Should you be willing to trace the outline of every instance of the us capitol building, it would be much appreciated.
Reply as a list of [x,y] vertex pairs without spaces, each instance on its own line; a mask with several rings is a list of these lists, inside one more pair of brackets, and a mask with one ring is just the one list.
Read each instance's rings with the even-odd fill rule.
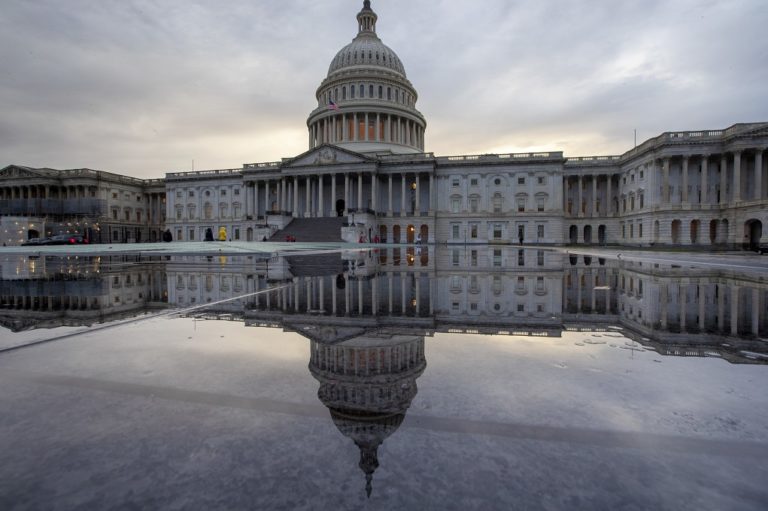
[[[425,151],[426,118],[417,109],[418,92],[408,79],[402,61],[377,35],[377,17],[368,0],[357,15],[358,35],[332,58],[328,73],[316,92],[316,107],[308,116],[308,152],[279,162],[245,164],[242,168],[166,174],[165,180],[142,180],[86,169],[64,170],[40,169],[11,165],[0,171],[0,220],[15,223],[9,230],[23,239],[37,220],[50,233],[87,225],[97,242],[158,241],[167,229],[175,241],[198,241],[224,227],[230,240],[258,241],[294,235],[299,241],[357,241],[453,243],[610,244],[633,246],[744,246],[768,241],[762,226],[768,221],[768,182],[765,153],[768,143],[768,123],[737,124],[725,129],[663,133],[618,156],[565,157],[562,152],[440,156]],[[4,241],[14,243],[5,226]]]

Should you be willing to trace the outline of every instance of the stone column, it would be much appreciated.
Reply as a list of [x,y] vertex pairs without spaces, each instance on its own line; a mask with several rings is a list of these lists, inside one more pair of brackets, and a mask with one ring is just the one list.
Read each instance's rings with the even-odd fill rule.
[[420,216],[420,190],[421,184],[420,179],[420,175],[418,172],[415,177],[416,186],[415,195],[415,212],[414,212],[416,216]]
[[321,173],[318,177],[318,217],[324,217],[324,203],[323,190],[324,178]]
[[389,173],[388,178],[388,207],[387,216],[392,218],[393,214],[393,175]]
[[581,314],[583,305],[583,298],[582,279],[584,272],[582,269],[577,269],[576,275],[577,281],[576,287],[577,289],[577,314]]
[[763,180],[763,159],[762,148],[758,148],[755,155],[755,174],[753,200],[762,200]]
[[730,327],[731,335],[738,336],[738,324],[739,302],[739,293],[740,287],[735,285],[731,286],[731,323]]
[[577,178],[577,188],[578,186],[577,195],[577,217],[582,217],[583,215],[582,203],[583,199],[583,180],[580,174]]
[[256,220],[259,215],[259,199],[258,194],[259,188],[258,181],[253,182],[253,196],[254,220],[255,218]]
[[376,215],[378,211],[378,175],[371,173],[371,208],[374,212]]
[[660,314],[661,330],[668,330],[668,285],[665,283],[660,284]]
[[707,204],[708,200],[708,165],[709,155],[707,154],[702,155],[701,170],[701,199],[700,204]]
[[704,332],[706,328],[706,294],[707,286],[703,285],[700,282],[699,286],[698,299],[698,326],[700,331]]
[[344,204],[345,208],[343,213],[345,217],[346,216],[348,215],[349,207],[349,187],[350,189],[349,174],[347,173],[346,172],[344,176],[345,180],[344,200]]
[[598,191],[597,182],[597,175],[592,175],[592,211],[590,216],[595,217],[599,215],[598,206],[598,198],[597,189]]
[[376,112],[376,125],[375,132],[376,142],[381,141],[380,117],[380,114]]
[[269,180],[265,181],[265,190],[264,194],[265,204],[265,219],[270,208],[269,193]]
[[336,173],[332,174],[331,193],[331,216],[336,217],[336,180]]
[[609,174],[607,177],[607,201],[606,216],[610,216],[613,212],[612,189],[612,175]]
[[680,327],[681,333],[685,333],[687,326],[686,324],[687,320],[687,306],[686,302],[687,296],[687,285],[683,284],[680,284],[678,293],[680,314]]
[[391,115],[387,115],[387,121],[386,128],[385,141],[388,142],[392,142],[392,137],[391,130],[392,126],[391,119]]
[[752,301],[751,328],[752,335],[759,336],[760,309],[760,290],[756,287],[752,289]]
[[387,276],[388,278],[388,299],[389,315],[391,316],[393,313],[393,275],[390,271]]
[[336,120],[337,116],[334,115],[332,119],[332,125],[331,123],[332,129],[332,134],[330,142],[334,143],[338,142],[337,141],[337,129]]
[[353,113],[353,136],[352,140],[354,141],[358,141],[359,130],[359,126],[358,122],[357,113]]
[[720,170],[720,204],[723,205],[727,204],[727,155],[723,153],[721,157]]
[[682,165],[682,201],[684,204],[689,202],[688,187],[688,179],[689,157],[684,155]]
[[311,218],[311,179],[308,175],[305,180],[305,184],[306,188],[305,197],[306,203],[305,201],[304,216],[306,218]]
[[369,141],[370,140],[369,133],[369,114],[365,112],[364,123],[365,121],[364,130],[364,136],[363,140],[365,141]]
[[429,214],[433,216],[435,209],[435,188],[434,183],[435,185],[434,175],[430,173],[429,180]]
[[293,218],[299,218],[300,215],[299,210],[299,181],[298,177],[293,177],[293,196],[294,194],[293,203]]
[[400,216],[403,217],[407,216],[407,210],[405,205],[406,199],[406,174],[401,173],[401,205]]
[[733,199],[732,202],[736,203],[740,202],[741,198],[741,151],[734,151],[734,168],[733,191],[732,195]]
[[358,211],[364,207],[363,204],[363,175],[360,171],[358,174],[358,192],[357,207]]
[[721,284],[716,284],[716,288],[718,293],[718,316],[717,327],[720,332],[724,334],[724,330],[725,298],[725,286]]
[[668,206],[670,203],[670,185],[669,181],[670,167],[670,158],[663,158],[662,193],[662,199],[664,203],[664,206]]

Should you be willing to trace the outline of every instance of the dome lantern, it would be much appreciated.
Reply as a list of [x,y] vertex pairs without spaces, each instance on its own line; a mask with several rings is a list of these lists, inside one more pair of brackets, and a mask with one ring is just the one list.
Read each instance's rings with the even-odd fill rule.
[[366,32],[375,34],[376,30],[375,26],[377,19],[376,13],[371,9],[370,0],[365,0],[363,8],[360,13],[358,13],[357,17],[359,28],[359,35]]

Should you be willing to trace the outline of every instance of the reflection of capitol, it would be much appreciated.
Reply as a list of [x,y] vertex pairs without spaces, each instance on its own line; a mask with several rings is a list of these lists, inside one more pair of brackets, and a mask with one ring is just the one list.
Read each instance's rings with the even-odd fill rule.
[[134,257],[57,257],[5,256],[0,261],[0,324],[13,331],[41,328],[89,325],[95,322],[129,317],[151,309],[164,307],[167,300],[166,282],[164,268],[155,262],[144,260],[140,262]]
[[189,261],[176,260],[168,265],[169,287],[177,305],[183,306],[214,302],[248,293],[265,292],[212,308],[211,315],[225,311],[253,326],[276,326],[301,332],[307,325],[340,328],[393,329],[406,334],[432,335],[436,332],[536,336],[560,336],[564,330],[591,330],[622,326],[626,335],[664,353],[679,355],[721,355],[731,361],[745,361],[739,350],[766,351],[756,339],[768,336],[768,321],[765,312],[768,301],[768,283],[759,276],[716,269],[684,269],[672,265],[621,261],[510,246],[468,247],[431,247],[420,252],[416,248],[355,252],[339,256],[273,258],[268,261],[248,260],[246,256],[231,258],[225,264],[217,257],[190,267]]
[[321,327],[316,329],[306,328],[302,333],[310,337],[311,355],[309,367],[311,373],[320,383],[318,397],[329,410],[334,423],[341,433],[353,440],[360,450],[359,467],[366,475],[366,492],[371,495],[373,473],[378,467],[378,448],[384,440],[394,433],[404,420],[406,411],[417,393],[416,379],[422,374],[426,366],[423,336],[388,333],[383,331],[367,332],[346,339],[331,327]]

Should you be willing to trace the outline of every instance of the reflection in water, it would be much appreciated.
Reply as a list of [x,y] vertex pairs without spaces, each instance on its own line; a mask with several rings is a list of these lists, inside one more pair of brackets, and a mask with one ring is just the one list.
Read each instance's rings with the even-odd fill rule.
[[310,372],[320,384],[318,394],[339,431],[356,443],[369,497],[374,473],[379,465],[378,447],[400,427],[417,391],[416,379],[425,371],[424,338],[438,332],[526,336],[561,336],[563,331],[616,331],[664,355],[718,357],[737,363],[766,363],[768,350],[760,337],[768,337],[768,283],[763,276],[733,270],[693,269],[674,265],[620,261],[509,247],[462,246],[458,247],[412,247],[298,257],[246,255],[223,257],[172,256],[147,260],[135,257],[57,258],[6,257],[0,261],[0,323],[12,331],[68,325],[81,325],[133,315],[168,304],[179,307],[213,304],[195,315],[242,320],[249,326],[271,326],[298,333],[310,339]]
[[315,328],[307,327],[300,333],[310,338],[311,355],[309,367],[312,374],[320,384],[317,397],[329,408],[332,420],[341,433],[353,440],[360,450],[359,466],[366,476],[366,493],[371,496],[373,475],[379,464],[377,451],[382,442],[395,432],[403,421],[406,412],[417,392],[416,380],[423,372],[426,366],[423,336],[401,334],[383,331],[365,332],[345,339],[350,332],[327,326]]

